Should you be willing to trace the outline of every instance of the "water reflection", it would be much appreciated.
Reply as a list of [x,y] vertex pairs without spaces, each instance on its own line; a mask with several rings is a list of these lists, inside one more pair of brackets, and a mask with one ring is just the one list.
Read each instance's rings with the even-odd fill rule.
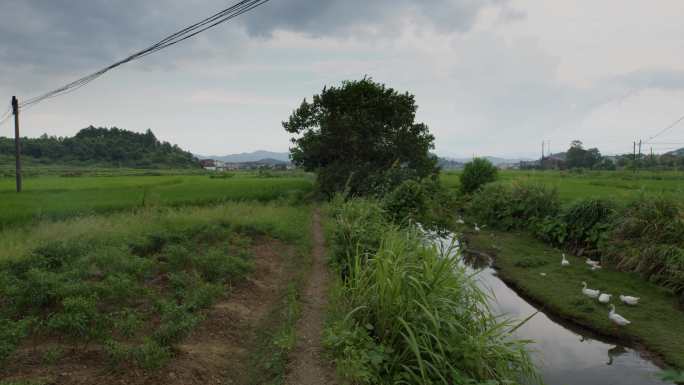
[[[526,301],[499,279],[486,256],[475,253],[461,257],[465,266],[474,273],[479,286],[491,294],[490,307],[495,315],[522,320],[539,310],[537,314],[515,332],[517,337],[536,341],[531,345],[533,358],[539,369],[545,384],[552,385],[581,384],[586,385],[643,385],[668,384],[656,378],[659,368],[644,358],[635,350],[623,346],[605,342],[585,330],[560,323]],[[445,253],[458,253],[458,243],[452,235],[429,234],[429,239]]]

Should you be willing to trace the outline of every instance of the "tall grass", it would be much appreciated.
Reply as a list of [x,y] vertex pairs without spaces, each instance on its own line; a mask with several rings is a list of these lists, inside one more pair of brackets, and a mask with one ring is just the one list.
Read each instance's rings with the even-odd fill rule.
[[[409,384],[516,383],[524,379],[536,379],[535,372],[525,348],[525,341],[517,341],[509,334],[513,327],[510,323],[494,318],[488,310],[485,295],[479,290],[452,253],[442,253],[434,246],[426,245],[419,231],[398,228],[385,223],[383,231],[364,229],[382,226],[383,220],[376,218],[377,207],[371,202],[357,200],[339,204],[331,211],[334,215],[331,239],[334,244],[346,243],[335,249],[344,253],[336,256],[342,275],[334,299],[334,314],[326,333],[325,341],[342,375],[356,383]],[[359,234],[375,234],[378,238],[376,243],[368,242],[359,248]]]

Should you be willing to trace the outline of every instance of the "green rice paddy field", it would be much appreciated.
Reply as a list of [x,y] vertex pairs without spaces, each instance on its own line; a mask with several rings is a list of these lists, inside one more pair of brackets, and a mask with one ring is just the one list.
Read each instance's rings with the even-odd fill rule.
[[239,173],[231,177],[223,178],[213,178],[208,175],[113,176],[87,176],[79,177],[45,176],[24,179],[24,191],[20,194],[15,193],[14,178],[0,178],[0,229],[9,225],[44,219],[60,219],[82,214],[105,213],[151,206],[170,206],[193,205],[245,200],[266,202],[281,199],[296,199],[311,190],[313,185],[313,177],[300,173],[271,174],[267,177],[245,173]]
[[[513,183],[517,181],[532,181],[555,187],[558,191],[560,197],[563,202],[570,202],[576,199],[585,198],[607,198],[622,202],[627,202],[643,194],[661,194],[684,202],[684,172],[675,171],[659,172],[647,172],[643,171],[638,173],[618,171],[606,171],[602,172],[594,171],[579,173],[564,171],[517,171],[512,170],[499,172],[499,180],[503,183]],[[459,187],[459,172],[446,172],[442,174],[442,182],[448,186]]]

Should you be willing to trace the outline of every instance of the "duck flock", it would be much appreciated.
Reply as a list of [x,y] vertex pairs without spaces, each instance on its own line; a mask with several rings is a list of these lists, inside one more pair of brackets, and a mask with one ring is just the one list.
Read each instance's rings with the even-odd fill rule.
[[[582,282],[582,293],[591,298],[596,299],[603,304],[610,304],[610,310],[608,316],[609,320],[614,324],[620,326],[625,326],[630,324],[632,322],[615,312],[615,306],[609,302],[611,302],[612,294],[602,293],[598,290],[588,288],[586,282]],[[619,297],[620,301],[625,304],[630,306],[634,306],[638,305],[639,297],[630,296],[621,294]],[[585,263],[590,266],[591,270],[598,270],[602,268],[599,262],[586,258]],[[565,267],[571,265],[564,253],[562,255],[561,266]],[[485,226],[479,226],[475,222],[474,227],[475,232],[480,232]],[[460,217],[456,222],[460,224],[466,224]],[[541,276],[546,276],[546,273],[540,273]]]
[[[607,304],[611,303],[612,294],[602,293],[598,290],[588,288],[586,282],[582,282],[582,294],[593,299],[597,299],[600,303]],[[615,312],[615,305],[610,304],[611,311],[610,309],[608,316],[609,320],[616,325],[621,326],[629,325],[631,322]],[[619,297],[620,301],[625,304],[630,306],[634,306],[638,305],[639,297],[630,296],[621,294]],[[592,267],[590,268],[593,270],[601,269],[600,263],[587,258],[585,263]],[[566,254],[562,254],[561,266],[569,266],[570,264],[565,255]]]

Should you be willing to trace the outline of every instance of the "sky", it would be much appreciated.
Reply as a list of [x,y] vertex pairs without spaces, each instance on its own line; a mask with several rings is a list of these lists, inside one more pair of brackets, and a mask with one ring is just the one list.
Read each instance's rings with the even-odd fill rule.
[[[576,139],[607,154],[631,152],[633,141],[644,140],[644,151],[662,152],[684,146],[684,121],[655,139],[650,138],[684,114],[684,1],[604,0],[598,1],[490,0],[272,0],[265,5],[192,39],[111,71],[78,91],[37,104],[21,113],[22,135],[69,136],[90,125],[152,131],[160,138],[197,154],[216,155],[257,150],[286,151],[291,143],[281,124],[304,98],[320,92],[324,86],[368,76],[395,89],[413,93],[419,106],[416,120],[427,124],[435,137],[436,154],[453,157],[485,156],[534,157],[540,154],[542,141],[548,142],[553,152],[563,151]],[[13,94],[23,99],[39,95],[101,68],[230,5],[237,0],[119,0],[0,0],[0,114]],[[0,126],[0,136],[13,136],[13,127],[7,122]]]

